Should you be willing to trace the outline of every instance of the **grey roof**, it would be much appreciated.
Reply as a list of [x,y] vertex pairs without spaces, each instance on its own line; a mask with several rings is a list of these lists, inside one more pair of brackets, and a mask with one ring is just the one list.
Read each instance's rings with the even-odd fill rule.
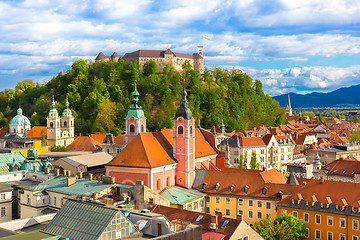
[[[70,156],[62,159],[73,166],[77,167],[81,165],[86,165],[84,166],[90,167],[102,165],[104,165],[111,161],[114,157],[111,155],[107,153],[103,152],[99,152],[95,153],[89,154],[84,155]],[[55,165],[57,164],[55,163],[54,163]]]
[[201,191],[202,187],[203,182],[204,183],[207,172],[207,170],[197,170],[195,174],[195,177],[192,188],[196,189],[200,191]]
[[45,229],[45,231],[61,235],[73,240],[96,240],[99,238],[111,221],[119,211],[115,208],[107,207],[102,204],[87,202],[81,202],[83,201],[69,199],[59,211],[53,219]]
[[299,183],[294,174],[294,172],[291,172],[287,180],[286,184],[299,185]]

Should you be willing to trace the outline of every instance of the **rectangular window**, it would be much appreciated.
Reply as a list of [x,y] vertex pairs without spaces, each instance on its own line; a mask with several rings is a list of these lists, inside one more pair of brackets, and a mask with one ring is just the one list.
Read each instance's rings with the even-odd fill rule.
[[27,204],[30,205],[31,204],[31,200],[29,195],[27,195]]
[[226,216],[230,216],[230,209],[226,209],[225,214],[226,212]]
[[56,197],[54,197],[54,205],[56,205]]
[[266,218],[271,219],[271,214],[267,213],[266,214]]
[[253,218],[253,211],[249,211],[248,214],[249,214],[249,218]]
[[333,240],[333,233],[331,232],[327,232],[327,240]]
[[253,206],[253,200],[248,200],[248,204],[250,208],[251,207]]
[[262,208],[262,201],[260,200],[258,200],[257,203],[258,208]]
[[358,220],[353,220],[353,225],[352,223],[353,227],[353,230],[358,230],[359,228]]
[[294,211],[293,210],[292,215],[298,217],[298,212],[296,211]]
[[6,208],[5,207],[1,207],[1,215],[2,217],[6,216]]
[[220,197],[216,197],[216,203],[220,203]]
[[309,214],[308,213],[304,213],[304,222],[309,222]]
[[238,199],[238,204],[239,206],[243,206],[243,199]]
[[266,209],[271,209],[271,202],[266,202]]
[[308,237],[309,237],[309,228],[306,228],[305,231],[305,235],[303,236]]
[[358,240],[358,236],[352,236],[352,240]]
[[321,224],[321,216],[319,215],[315,215],[315,223],[317,224]]
[[287,213],[287,210],[284,209],[280,212],[284,213]]
[[319,230],[315,230],[315,239],[320,239],[321,237],[321,231]]
[[206,202],[210,202],[210,197],[208,196],[206,196],[205,199]]
[[339,240],[345,240],[345,234],[340,234],[339,236]]
[[226,204],[229,205],[230,203],[230,198],[226,198]]
[[238,214],[241,215],[243,215],[243,210],[238,210]]
[[0,196],[1,201],[2,200],[5,200],[5,193],[2,193]]
[[329,216],[327,218],[327,221],[328,219],[327,224],[329,226],[333,226],[333,217]]
[[345,228],[345,219],[344,218],[340,218],[340,221],[339,222],[340,228]]
[[262,212],[258,212],[257,214],[258,216],[257,217],[258,219],[262,219]]

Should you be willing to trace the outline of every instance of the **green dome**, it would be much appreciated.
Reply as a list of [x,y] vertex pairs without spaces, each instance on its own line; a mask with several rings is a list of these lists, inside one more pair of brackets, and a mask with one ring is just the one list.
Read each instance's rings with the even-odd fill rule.
[[34,149],[30,148],[27,153],[27,159],[21,164],[20,169],[21,170],[33,170],[35,165],[36,167],[37,165],[37,171],[43,171],[44,166],[43,165],[40,160],[41,159],[37,159],[37,151]]
[[22,115],[22,110],[20,107],[17,111],[17,115],[11,119],[9,126],[10,125],[31,125],[31,124],[29,120],[26,116]]

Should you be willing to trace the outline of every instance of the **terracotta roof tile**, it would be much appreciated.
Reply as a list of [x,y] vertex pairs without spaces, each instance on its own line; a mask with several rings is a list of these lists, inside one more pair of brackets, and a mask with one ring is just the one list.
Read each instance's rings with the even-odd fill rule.
[[322,170],[327,171],[326,175],[336,175],[341,176],[354,177],[356,173],[357,174],[360,174],[360,162],[354,158],[346,158],[344,159],[339,159],[332,162],[322,167]]
[[79,136],[69,145],[66,148],[67,151],[98,151],[102,150],[101,143],[98,142],[89,136]]
[[47,127],[45,126],[35,126],[31,128],[26,134],[26,138],[31,138],[40,139],[41,137],[41,131],[44,131],[45,137],[47,136]]
[[9,130],[10,129],[6,126],[4,126],[4,127],[0,129],[0,138],[5,136],[6,134]]
[[125,140],[126,134],[121,134],[123,135],[119,135],[114,138],[114,141],[115,145],[119,145],[124,146],[126,144]]
[[91,134],[90,136],[96,141],[102,144],[106,136],[106,133],[97,133],[95,134]]
[[112,165],[138,167],[151,168],[169,164],[174,164],[175,162],[172,158],[166,151],[157,139],[158,135],[150,132],[148,133],[141,133],[136,136],[121,152],[117,154],[113,160],[107,164]]
[[[239,137],[239,140],[240,146],[246,147],[247,146],[266,146],[266,144],[263,137]],[[236,141],[231,141],[229,145],[233,147]],[[235,140],[236,136],[235,133],[231,138]]]

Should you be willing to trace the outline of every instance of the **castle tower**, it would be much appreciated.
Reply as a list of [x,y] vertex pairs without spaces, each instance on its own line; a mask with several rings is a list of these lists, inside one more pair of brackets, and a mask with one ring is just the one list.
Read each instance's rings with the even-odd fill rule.
[[69,103],[67,98],[66,100],[66,106],[64,111],[63,112],[61,120],[61,138],[60,145],[65,147],[69,145],[70,143],[74,141],[74,119],[71,111],[69,107]]
[[293,115],[293,113],[290,100],[290,96],[288,93],[288,97],[286,109],[286,116],[288,117]]
[[202,58],[203,56],[203,46],[199,45],[198,48],[198,53]]
[[191,188],[195,177],[195,121],[192,115],[192,113],[188,106],[187,94],[184,88],[181,94],[182,96],[179,107],[173,120],[173,154],[174,158],[178,161],[176,172],[176,184],[187,188]]
[[54,98],[53,96],[52,107],[52,108],[49,113],[47,120],[47,145],[53,146],[57,146],[61,145],[60,142],[61,128],[60,123],[61,119],[58,114],[58,112],[55,106],[55,103]]
[[139,91],[138,93],[136,86],[136,82],[135,85],[135,89],[133,93],[132,92],[133,98],[132,103],[129,110],[126,119],[125,117],[126,135],[125,137],[126,145],[138,134],[142,132],[146,132],[146,118],[142,109],[139,103]]

